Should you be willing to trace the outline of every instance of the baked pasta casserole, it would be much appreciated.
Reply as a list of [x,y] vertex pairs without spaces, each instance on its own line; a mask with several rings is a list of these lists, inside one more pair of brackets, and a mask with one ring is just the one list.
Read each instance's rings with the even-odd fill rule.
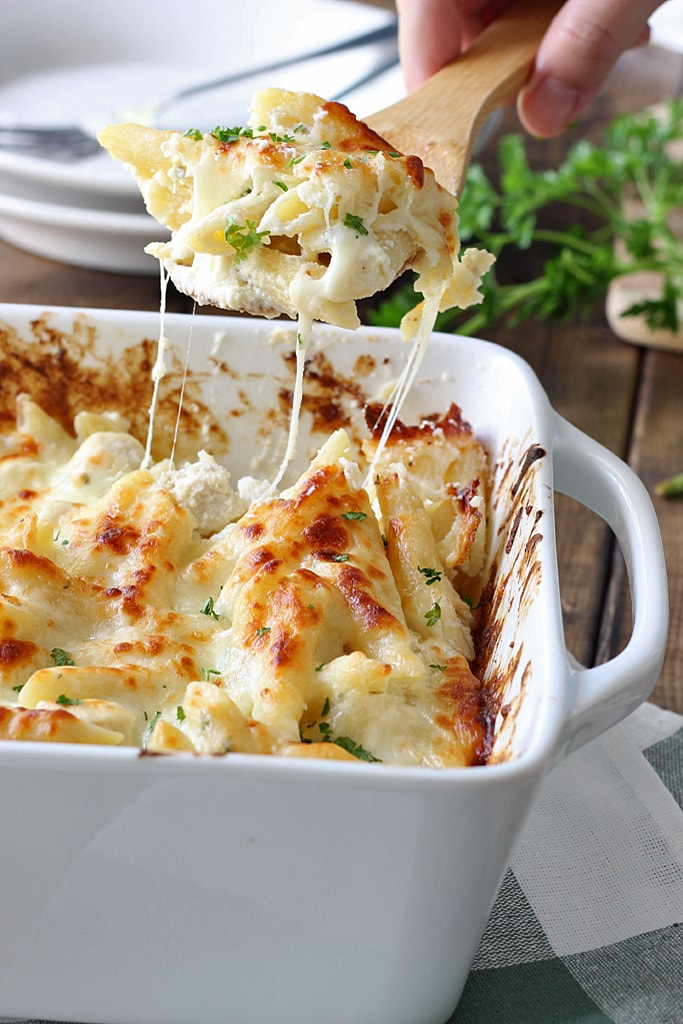
[[456,407],[413,428],[399,423],[377,459],[378,426],[369,431],[360,453],[343,430],[334,431],[295,485],[259,498],[231,482],[228,471],[206,452],[175,469],[165,460],[140,469],[145,448],[117,414],[77,413],[72,435],[25,394],[18,396],[16,424],[2,436],[0,467],[0,739],[138,746],[152,752],[188,751],[206,755],[238,752],[375,761],[403,765],[452,766],[476,763],[485,744],[481,686],[470,670],[472,612],[466,596],[481,569],[486,545],[487,455]]
[[[3,437],[0,467],[0,738],[139,746],[148,752],[253,753],[374,761],[401,765],[460,766],[482,759],[485,744],[482,688],[472,672],[472,614],[467,596],[482,568],[486,541],[487,455],[456,408],[409,428],[397,417],[440,308],[478,302],[481,276],[492,260],[487,253],[459,250],[455,202],[417,158],[400,155],[341,105],[310,95],[268,89],[256,96],[248,127],[182,134],[126,124],[103,130],[100,141],[133,168],[149,211],[171,230],[171,241],[149,247],[177,286],[204,304],[297,318],[295,383],[288,446],[281,468],[268,487],[251,492],[206,451],[185,466],[151,459],[151,426],[146,450],[117,414],[78,413],[72,435],[25,394],[19,394],[15,429]],[[385,407],[369,411],[366,442],[357,450],[343,429],[333,433],[294,485],[280,489],[286,466],[294,456],[307,344],[314,319],[351,329],[359,324],[355,302],[384,288],[409,266],[425,301],[404,321],[404,335],[417,343]],[[163,317],[154,388],[164,374]]]

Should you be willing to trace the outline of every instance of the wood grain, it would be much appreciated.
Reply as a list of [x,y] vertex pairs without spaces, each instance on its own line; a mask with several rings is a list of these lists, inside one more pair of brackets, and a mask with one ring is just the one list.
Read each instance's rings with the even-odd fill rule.
[[[683,469],[683,354],[647,349],[622,341],[612,332],[599,303],[586,322],[577,317],[570,325],[525,324],[523,330],[496,332],[494,339],[517,351],[534,367],[556,411],[632,465],[651,493],[660,524],[669,579],[670,625],[667,658],[652,698],[663,707],[683,713],[683,501],[660,498],[654,494],[654,483]],[[556,502],[559,570],[567,647],[587,666],[609,660],[625,646],[631,631],[631,603],[623,560],[608,529],[593,514],[561,495]],[[604,127],[615,116],[683,92],[683,56],[649,46],[624,55],[605,87],[578,122],[573,132],[547,142],[528,140],[529,159],[533,167],[557,167],[568,146],[584,136],[599,144]],[[506,111],[499,134],[520,130],[513,110]],[[524,254],[519,254],[518,274],[525,274]],[[491,170],[492,152],[485,162]],[[563,215],[557,211],[558,227]]]

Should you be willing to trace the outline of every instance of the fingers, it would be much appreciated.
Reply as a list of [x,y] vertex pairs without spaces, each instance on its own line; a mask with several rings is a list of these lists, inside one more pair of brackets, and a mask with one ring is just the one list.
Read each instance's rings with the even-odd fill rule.
[[452,60],[468,45],[486,23],[485,11],[491,6],[487,0],[406,0],[395,0],[399,18],[399,41],[401,61],[408,90],[415,89],[429,77]]
[[655,0],[568,0],[556,16],[541,44],[530,81],[520,94],[517,106],[520,119],[529,132],[539,137],[549,137],[560,133],[570,124],[598,91],[622,52],[634,45],[647,39],[647,19],[659,4]]

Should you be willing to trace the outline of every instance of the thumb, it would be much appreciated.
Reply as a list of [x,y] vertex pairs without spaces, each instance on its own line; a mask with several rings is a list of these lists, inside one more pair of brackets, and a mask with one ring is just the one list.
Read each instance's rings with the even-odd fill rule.
[[654,0],[607,0],[601,3],[596,0],[567,0],[554,19],[540,46],[531,78],[518,97],[518,113],[523,124],[531,134],[541,137],[549,137],[560,133],[569,125],[599,90],[622,52],[648,38],[647,19],[659,4]]

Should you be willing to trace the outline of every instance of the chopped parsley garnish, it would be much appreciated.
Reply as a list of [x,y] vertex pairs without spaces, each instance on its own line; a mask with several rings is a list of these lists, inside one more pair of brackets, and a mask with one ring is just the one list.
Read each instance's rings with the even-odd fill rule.
[[178,721],[184,721],[186,717],[183,707],[180,705],[176,707],[176,717]]
[[195,141],[203,141],[203,133],[198,129],[189,129],[184,133],[184,137],[188,137],[193,139]]
[[148,716],[146,712],[144,713],[145,717],[149,722],[145,735],[145,739],[150,737],[157,723],[161,716],[161,711],[157,710],[151,719],[148,719]]
[[425,576],[425,582],[428,587],[441,580],[442,576],[442,572],[436,569],[428,567],[422,567],[418,566],[418,571]]
[[315,671],[316,672],[320,672],[324,669],[325,663],[320,663],[320,664],[316,666]]
[[219,614],[215,612],[214,605],[214,601],[212,597],[209,597],[205,602],[201,609],[200,608],[200,613],[211,617],[216,620],[220,618]]
[[284,192],[288,191],[288,187],[286,183],[280,180],[273,180],[273,184]]
[[331,741],[341,747],[358,759],[366,762],[375,763],[381,763],[381,760],[368,751],[359,743],[348,737],[342,736]]
[[359,521],[365,520],[367,517],[367,513],[360,511],[349,511],[341,514],[341,518],[350,521],[354,520]]
[[291,144],[295,141],[293,135],[287,135],[281,136],[276,133],[271,131],[267,133],[268,136],[273,142]]
[[206,667],[202,667],[202,671],[203,675],[205,681],[210,681],[211,676],[216,675],[216,676],[221,675],[221,671]]
[[446,667],[447,666],[443,665],[437,663],[433,663],[428,666],[431,668],[437,670],[441,672],[445,671]]
[[61,538],[58,530],[54,536],[53,540],[55,544],[59,544],[63,546],[68,545],[69,543],[68,539]]
[[348,157],[343,161],[343,166],[347,169],[352,169],[352,165],[351,161]]
[[211,132],[212,136],[222,143],[232,143],[241,138],[253,138],[254,134],[253,129],[246,127],[226,127],[218,126]]
[[68,652],[60,648],[53,648],[50,652],[56,666],[74,666],[74,660]]
[[349,213],[346,213],[343,223],[347,227],[355,231],[359,235],[369,235],[368,229],[365,226],[361,217],[357,215]]
[[61,694],[56,698],[55,703],[64,706],[81,705],[83,704],[83,700],[79,698],[70,698],[64,694]]
[[[344,749],[358,759],[368,762],[380,763],[381,759],[376,757],[364,748],[361,744],[346,736],[334,737],[331,725],[325,720],[329,713],[331,708],[329,697],[326,697],[320,715],[320,720],[309,725],[307,729],[317,728],[320,735],[319,742],[332,743]],[[307,743],[314,741],[301,735],[302,742]],[[321,664],[316,671],[322,668]]]
[[298,164],[304,160],[306,154],[302,154],[296,157],[292,157],[289,161],[289,166],[294,166]]
[[23,683],[12,687],[13,692],[19,692],[23,689],[24,683]]
[[439,602],[434,602],[431,608],[425,613],[424,617],[428,627],[434,627],[441,617],[441,607]]
[[338,554],[334,555],[332,560],[340,563],[349,561],[350,556],[347,554]]
[[331,147],[331,143],[327,140],[325,140],[321,145],[321,149],[325,150],[329,150],[333,147]]
[[261,626],[256,631],[256,635],[260,637],[269,634],[271,631],[271,627],[267,626]]
[[229,217],[224,232],[225,241],[235,250],[234,262],[241,263],[253,250],[262,246],[264,237],[268,237],[268,231],[258,231],[254,221],[247,219],[244,225],[239,224]]

